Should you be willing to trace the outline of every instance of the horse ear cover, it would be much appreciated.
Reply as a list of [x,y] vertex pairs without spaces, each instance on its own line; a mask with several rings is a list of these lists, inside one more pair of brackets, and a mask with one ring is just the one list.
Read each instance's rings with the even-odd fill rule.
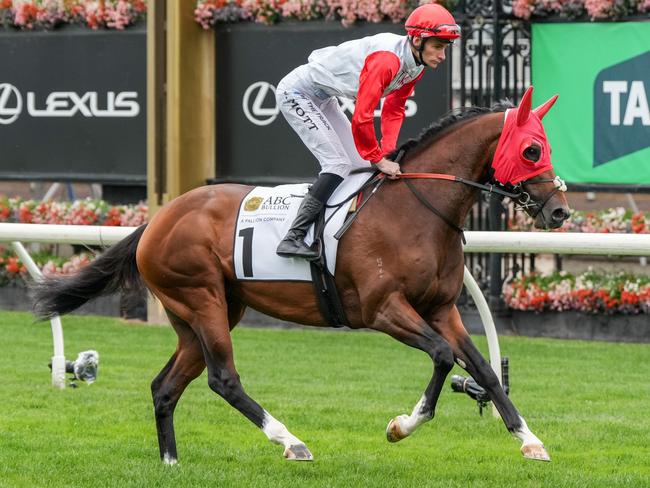
[[517,111],[517,125],[520,126],[524,125],[527,122],[530,115],[532,104],[532,97],[533,87],[529,86],[522,98],[519,104]]
[[543,104],[538,107],[534,110],[534,112],[539,118],[541,120],[555,103],[559,95],[555,95],[552,97]]

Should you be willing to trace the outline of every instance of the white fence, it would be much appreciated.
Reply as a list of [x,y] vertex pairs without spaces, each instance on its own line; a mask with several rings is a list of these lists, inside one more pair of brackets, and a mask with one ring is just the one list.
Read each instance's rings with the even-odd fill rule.
[[[650,256],[650,234],[602,234],[551,232],[496,232],[466,231],[467,244],[464,248],[465,252],[544,253],[606,255]],[[18,241],[52,243],[71,243],[93,245],[110,245],[117,242],[135,230],[135,227],[72,226],[64,225],[21,224],[1,223],[0,228],[0,240],[5,242]]]
[[[611,234],[519,232],[483,232],[469,231],[465,233],[467,243],[464,248],[465,252],[542,253],[645,256],[650,255],[650,235],[620,234]],[[110,245],[118,242],[135,230],[135,227],[109,227],[2,223],[0,227],[0,241],[11,242],[25,263],[35,279],[40,279],[40,273],[24,250],[19,241],[49,243],[59,243],[97,245]],[[479,311],[487,337],[491,365],[501,380],[501,366],[500,349],[495,326],[486,301],[477,284],[469,271],[465,269],[464,282]],[[53,384],[62,388],[64,373],[60,371],[63,355],[63,338],[60,322],[57,317],[52,323],[54,341],[55,358],[58,368],[56,372],[53,364]]]

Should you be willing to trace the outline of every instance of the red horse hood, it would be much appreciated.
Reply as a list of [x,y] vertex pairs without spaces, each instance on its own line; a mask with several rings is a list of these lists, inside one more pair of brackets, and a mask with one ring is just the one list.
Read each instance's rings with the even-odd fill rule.
[[[533,86],[530,86],[526,91],[518,107],[506,111],[504,126],[495,153],[492,165],[495,179],[502,184],[516,184],[553,168],[550,155],[550,146],[541,120],[557,99],[557,94],[535,110],[531,110]],[[524,150],[532,145],[540,146],[541,155],[536,162],[524,156]]]

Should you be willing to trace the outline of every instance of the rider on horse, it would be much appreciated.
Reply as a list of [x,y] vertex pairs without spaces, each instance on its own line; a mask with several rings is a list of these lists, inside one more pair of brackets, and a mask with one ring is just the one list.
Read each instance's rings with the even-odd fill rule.
[[[276,93],[278,106],[287,120],[320,163],[322,170],[318,178],[305,196],[289,231],[277,248],[277,254],[284,257],[317,258],[319,253],[305,244],[304,239],[308,230],[335,189],[349,173],[352,166],[367,166],[367,162],[375,164],[379,170],[393,178],[400,174],[400,165],[384,157],[394,150],[405,113],[404,107],[425,67],[435,68],[444,60],[446,47],[460,37],[460,29],[453,17],[445,8],[437,4],[426,4],[415,9],[405,22],[407,36],[383,33],[316,50],[308,57],[308,63],[295,69],[279,82]],[[336,97],[355,99],[356,103],[351,125],[341,110]],[[377,140],[374,127],[374,110],[385,95],[381,118],[381,145]]]

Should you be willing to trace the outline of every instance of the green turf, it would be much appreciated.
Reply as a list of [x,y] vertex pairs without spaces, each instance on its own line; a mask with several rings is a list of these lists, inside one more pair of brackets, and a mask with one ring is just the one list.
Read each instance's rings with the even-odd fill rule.
[[[171,328],[128,325],[112,319],[76,317],[64,318],[65,344],[69,359],[84,349],[96,348],[101,356],[98,382],[60,391],[52,389],[46,364],[53,351],[48,323],[33,323],[29,314],[0,312],[0,330],[3,344],[0,364],[0,486],[71,486],[80,487],[113,486],[273,486],[468,487],[650,486],[650,382],[650,346],[502,337],[502,352],[510,357],[512,398],[533,431],[545,442],[553,461],[549,464],[526,460],[519,454],[519,443],[508,434],[500,420],[478,414],[473,401],[444,387],[435,419],[406,440],[394,445],[385,441],[384,426],[393,415],[410,412],[430,377],[431,365],[427,357],[380,334],[303,330],[273,330],[238,328],[233,335],[237,363],[246,391],[308,445],[315,457],[314,463],[294,463],[283,460],[281,447],[267,442],[267,437],[208,389],[205,374],[189,386],[177,409],[176,428],[180,466],[164,466],[159,462],[149,384],[175,348],[175,336]],[[479,348],[486,350],[484,338],[478,337]]]

